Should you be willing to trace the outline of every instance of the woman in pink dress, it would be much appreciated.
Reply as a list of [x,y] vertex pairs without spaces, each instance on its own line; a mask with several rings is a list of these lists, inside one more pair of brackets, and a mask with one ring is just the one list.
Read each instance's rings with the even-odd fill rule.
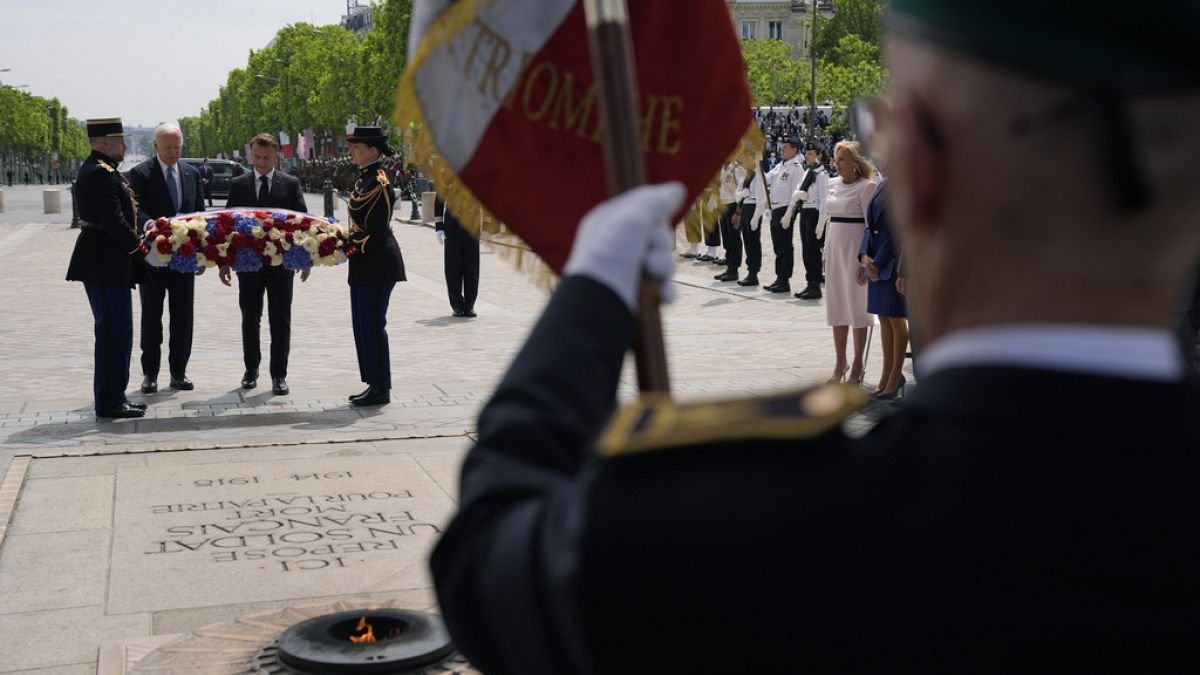
[[[867,280],[858,255],[866,225],[865,215],[876,188],[875,170],[872,164],[860,154],[858,142],[842,141],[834,147],[834,161],[839,176],[830,180],[826,221],[817,228],[819,238],[824,225],[825,233],[824,263],[826,280],[825,299],[828,325],[832,326],[836,355],[835,367],[831,382],[840,382],[849,370],[849,381],[861,384],[864,373],[863,357],[868,329],[873,323],[873,318],[867,311]],[[853,362],[847,366],[846,349],[851,329],[853,329]]]

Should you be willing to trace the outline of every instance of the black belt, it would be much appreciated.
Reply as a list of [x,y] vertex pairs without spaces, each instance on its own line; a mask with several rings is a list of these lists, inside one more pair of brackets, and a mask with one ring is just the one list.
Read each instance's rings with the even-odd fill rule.
[[865,218],[841,217],[830,217],[831,222],[846,223],[866,223]]

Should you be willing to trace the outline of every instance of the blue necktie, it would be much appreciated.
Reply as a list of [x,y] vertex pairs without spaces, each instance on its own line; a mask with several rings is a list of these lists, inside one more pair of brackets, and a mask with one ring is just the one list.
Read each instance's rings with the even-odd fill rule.
[[179,213],[180,205],[179,189],[175,182],[174,165],[168,167],[166,176],[167,180],[167,185],[169,194],[176,214]]

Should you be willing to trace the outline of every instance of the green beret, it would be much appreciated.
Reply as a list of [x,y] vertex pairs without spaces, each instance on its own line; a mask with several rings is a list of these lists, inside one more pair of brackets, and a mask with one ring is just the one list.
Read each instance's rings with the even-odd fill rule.
[[1017,68],[1051,79],[1128,91],[1173,89],[1200,86],[1200,0],[1153,0],[1141,3],[1100,0],[1084,3],[1066,0],[1043,0],[1039,2],[1017,2],[1001,0],[890,0],[885,19],[888,31],[963,51],[996,64]]

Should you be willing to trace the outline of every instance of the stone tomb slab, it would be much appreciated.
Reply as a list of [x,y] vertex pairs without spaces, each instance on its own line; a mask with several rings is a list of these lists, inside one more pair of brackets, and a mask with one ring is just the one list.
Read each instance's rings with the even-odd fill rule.
[[107,610],[116,614],[281,600],[317,595],[334,596],[429,587],[427,559],[453,509],[453,501],[410,456],[329,457],[255,462],[117,469],[112,559]]

